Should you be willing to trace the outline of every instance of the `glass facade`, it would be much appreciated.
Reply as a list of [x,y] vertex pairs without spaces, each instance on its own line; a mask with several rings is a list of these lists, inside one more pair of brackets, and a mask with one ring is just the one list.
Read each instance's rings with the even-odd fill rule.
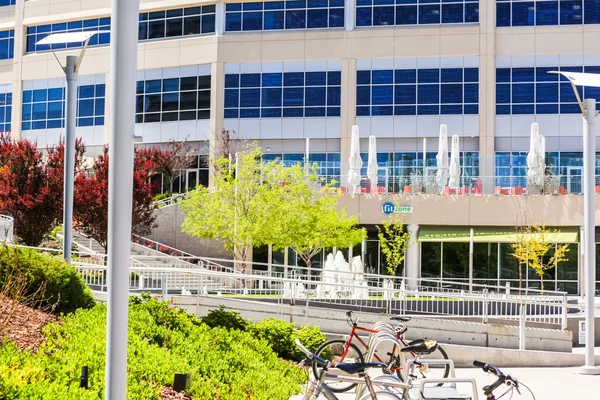
[[496,0],[496,27],[521,26],[548,26],[565,25],[600,24],[600,0]]
[[241,3],[226,3],[225,32],[306,29],[344,28],[344,0],[288,0],[282,1]]
[[188,76],[173,78],[137,81],[136,112],[136,123],[145,123],[210,119],[210,99],[211,75],[206,76]]
[[[600,73],[600,66],[565,66],[561,67],[536,67],[496,68],[496,115],[521,114],[577,114],[581,113],[575,94],[569,81],[561,75],[548,73],[551,71],[559,71]],[[578,91],[581,98],[594,98],[600,101],[600,88],[577,86]],[[600,102],[596,105],[600,110]]]
[[[479,285],[499,286],[504,288],[507,284],[514,289],[519,287],[522,280],[522,287],[541,289],[542,280],[533,269],[520,266],[513,254],[513,250],[510,243],[473,243],[473,283]],[[441,279],[447,282],[469,283],[469,242],[421,242],[421,278],[426,279]],[[555,268],[545,271],[543,278],[544,289],[566,291],[571,294],[578,294],[578,243],[570,243],[567,255],[568,260],[559,263]],[[548,253],[549,257],[553,251],[552,249]]]
[[357,116],[425,115],[456,114],[478,114],[479,68],[432,68],[426,69],[368,70],[357,70],[357,89],[356,110]]
[[[318,175],[323,178],[328,183],[333,181],[340,182],[340,170],[341,166],[340,157],[340,153],[309,153],[309,164],[317,164],[318,170]],[[263,161],[272,161],[277,159],[282,161],[284,165],[291,166],[304,163],[305,153],[269,153],[271,152],[263,154]]]
[[7,6],[15,5],[16,4],[16,0],[0,0],[0,7]]
[[14,30],[8,30],[6,31],[0,31],[0,60],[14,59]]
[[[49,88],[47,89],[24,90],[23,95],[22,118],[22,129],[27,130],[63,128],[65,124],[65,88]],[[77,115],[77,126],[93,126],[104,125],[105,97],[105,84],[98,84],[94,85],[78,86]]]
[[0,93],[0,132],[7,132],[11,131],[12,107],[12,93]]
[[364,0],[356,0],[356,27],[375,26],[441,24],[474,23],[479,22],[479,0]]
[[[139,14],[139,40],[145,40],[162,39],[192,35],[211,34],[215,33],[215,5],[178,9],[157,11]],[[50,47],[46,45],[36,45],[37,42],[50,34],[69,32],[94,31],[110,31],[110,17],[76,21],[27,27],[27,37],[26,52],[48,51]],[[110,34],[107,32],[91,37],[89,46],[109,45],[110,41]],[[52,46],[54,50],[58,49],[82,47],[83,43],[70,43],[68,44],[57,44]]]
[[225,74],[225,83],[224,118],[264,118],[309,117],[339,117],[341,100],[341,71],[319,71],[317,72],[291,72],[232,74]]

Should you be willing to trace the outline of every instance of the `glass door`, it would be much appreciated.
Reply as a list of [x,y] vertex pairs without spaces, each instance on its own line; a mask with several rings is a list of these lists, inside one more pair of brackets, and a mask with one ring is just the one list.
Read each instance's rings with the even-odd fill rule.
[[190,169],[186,171],[185,190],[188,191],[193,190],[199,183],[199,170],[197,169]]
[[578,166],[568,166],[567,169],[567,189],[569,193],[574,194],[583,194],[582,177],[582,167]]

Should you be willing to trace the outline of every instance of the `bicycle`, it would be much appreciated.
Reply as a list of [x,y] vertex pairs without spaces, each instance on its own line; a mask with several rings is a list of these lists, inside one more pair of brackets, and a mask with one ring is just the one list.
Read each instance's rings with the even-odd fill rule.
[[[357,362],[364,363],[364,353],[352,342],[355,338],[365,349],[366,353],[369,349],[368,344],[357,335],[357,330],[371,334],[379,332],[378,330],[362,327],[358,325],[358,317],[352,319],[352,311],[347,311],[346,315],[348,324],[352,327],[348,340],[344,340],[338,339],[329,341],[320,346],[315,353],[318,356],[332,361],[332,365],[342,362]],[[405,380],[403,372],[405,364],[405,357],[403,352],[398,350],[395,344],[390,352],[386,354],[390,357],[382,371],[387,374],[391,374],[395,373],[401,381]],[[396,328],[395,335],[400,342],[405,347],[410,345],[404,339],[404,334],[409,328],[401,324]],[[438,345],[436,350],[427,356],[431,359],[448,359],[447,353]],[[342,385],[330,388],[335,392],[344,392],[354,388],[356,384]],[[391,320],[406,322],[410,321],[412,317],[404,316],[390,316]],[[426,377],[425,372],[429,371],[429,366],[425,363],[421,363],[420,372],[422,377]],[[313,373],[316,379],[320,373],[317,363],[313,363]],[[450,372],[449,365],[444,366],[443,378],[447,378]],[[384,362],[384,360],[376,354],[374,354],[375,361]],[[410,351],[410,355],[415,358],[416,354]]]
[[499,387],[504,384],[511,386],[508,390],[498,398],[498,399],[504,396],[510,390],[512,398],[512,390],[516,389],[518,394],[521,395],[519,388],[521,385],[527,389],[531,394],[534,400],[535,400],[535,396],[531,390],[525,385],[521,383],[515,378],[509,375],[503,374],[499,368],[492,365],[478,361],[473,361],[473,367],[482,368],[484,372],[495,374],[497,379],[493,384],[487,385],[482,389],[484,394],[488,400],[495,400],[497,399],[493,392]]
[[[387,390],[376,390],[371,379],[366,371],[370,368],[378,368],[385,367],[385,363],[378,362],[364,363],[340,363],[336,365],[337,369],[350,374],[358,374],[358,378],[347,376],[330,375],[328,372],[331,366],[331,361],[322,358],[312,353],[306,348],[302,344],[299,339],[295,339],[296,346],[303,352],[311,363],[318,363],[323,366],[316,381],[309,380],[306,391],[304,395],[304,400],[317,400],[322,393],[327,400],[339,400],[332,389],[325,383],[325,379],[330,379],[355,382],[355,385],[360,382],[364,382],[368,391],[366,395],[360,397],[360,400],[403,400],[401,397]],[[407,386],[409,386],[401,383],[397,385]]]

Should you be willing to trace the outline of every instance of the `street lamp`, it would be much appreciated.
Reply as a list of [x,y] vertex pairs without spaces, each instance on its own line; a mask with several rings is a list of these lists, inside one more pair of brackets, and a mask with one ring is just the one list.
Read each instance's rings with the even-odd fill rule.
[[[63,256],[67,263],[71,263],[72,231],[73,207],[74,175],[76,126],[77,98],[77,89],[78,71],[89,42],[90,38],[97,34],[108,32],[106,31],[93,31],[89,32],[72,32],[55,34],[49,35],[36,43],[36,45],[48,45],[61,68],[65,72],[67,84],[66,97],[65,145],[64,158],[64,191],[63,214]],[[66,66],[63,66],[52,49],[52,45],[74,43],[79,43],[84,42],[83,48],[79,56],[66,56]]]
[[584,161],[583,172],[584,185],[583,189],[584,199],[584,238],[583,242],[584,256],[585,304],[585,364],[581,369],[579,373],[589,375],[600,375],[600,369],[595,364],[594,346],[595,342],[594,316],[595,312],[595,270],[596,264],[595,247],[595,142],[596,99],[581,99],[576,86],[600,87],[600,74],[550,71],[550,73],[559,74],[568,79],[571,84],[584,118],[583,131],[583,157]]

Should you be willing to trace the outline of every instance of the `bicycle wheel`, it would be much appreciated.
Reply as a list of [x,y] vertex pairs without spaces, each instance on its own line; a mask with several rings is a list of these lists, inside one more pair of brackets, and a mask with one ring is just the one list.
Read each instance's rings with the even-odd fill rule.
[[[335,365],[342,362],[350,363],[359,362],[364,362],[364,356],[355,344],[350,343],[347,354],[343,357],[346,346],[346,341],[342,340],[332,340],[323,344],[315,353],[315,355],[332,362],[332,367],[335,368]],[[355,387],[357,383],[345,382],[327,382],[327,386],[333,391],[338,393],[347,391]],[[313,361],[312,366],[314,376],[318,381],[322,367],[322,366]],[[347,375],[341,371],[331,372],[340,376]]]
[[[450,365],[446,364],[428,364],[426,360],[447,360],[448,356],[444,349],[438,345],[437,349],[433,353],[419,357],[419,361],[422,363],[422,367],[417,369],[418,373],[424,378],[448,378],[450,374]],[[442,382],[436,386],[443,386]]]
[[[398,383],[403,383],[396,376],[387,374],[376,376],[371,378],[374,387],[376,391],[383,391],[390,392],[402,397],[404,390],[403,388],[395,387],[393,386]],[[362,385],[362,389],[360,394],[360,398],[369,392],[366,385]]]

